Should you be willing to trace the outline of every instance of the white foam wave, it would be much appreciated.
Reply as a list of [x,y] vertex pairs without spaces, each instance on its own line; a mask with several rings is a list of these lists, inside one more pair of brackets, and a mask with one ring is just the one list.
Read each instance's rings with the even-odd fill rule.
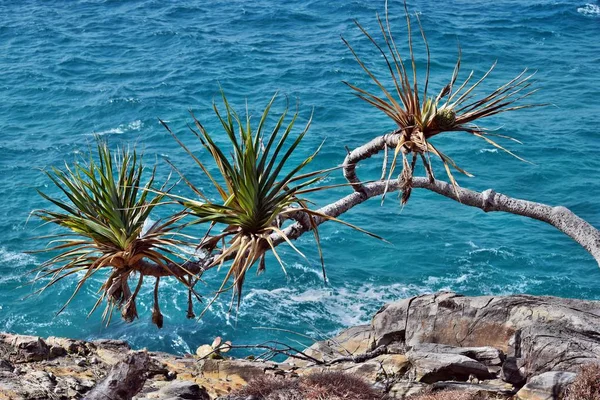
[[141,120],[136,120],[126,124],[122,124],[115,128],[110,129],[98,132],[95,132],[89,135],[96,135],[100,136],[114,134],[122,134],[126,132],[133,131],[139,131],[144,125]]
[[243,299],[241,313],[249,312],[255,313],[260,309],[264,314],[274,321],[287,320],[303,325],[311,325],[324,317],[339,326],[349,326],[367,323],[375,310],[387,302],[431,291],[426,287],[402,284],[378,285],[368,283],[357,287],[329,287],[311,288],[303,290],[296,288],[279,288],[271,290],[261,289],[251,289]]
[[577,12],[585,16],[592,17],[599,17],[600,15],[600,6],[593,4],[588,3],[583,7],[581,7],[577,8]]
[[31,255],[23,253],[14,252],[10,251],[3,247],[0,247],[0,263],[5,264],[9,264],[18,267],[30,265],[35,263],[36,259]]
[[500,256],[506,258],[510,258],[515,256],[515,254],[511,251],[499,248],[477,248],[473,250],[468,252],[469,255],[473,255],[482,253],[486,253],[491,254],[495,256]]
[[494,148],[495,149],[481,149],[480,148],[479,153],[483,154],[484,153],[498,153],[498,149]]
[[299,263],[295,263],[287,266],[290,268],[296,269],[304,272],[308,274],[313,274],[320,278],[322,278],[322,271],[320,268],[318,269],[313,268],[309,266]]

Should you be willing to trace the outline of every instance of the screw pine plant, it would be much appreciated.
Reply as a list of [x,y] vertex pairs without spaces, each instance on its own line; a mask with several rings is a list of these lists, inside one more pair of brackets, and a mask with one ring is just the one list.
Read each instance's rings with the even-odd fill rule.
[[[104,316],[109,322],[114,306],[120,307],[124,320],[131,321],[137,316],[136,299],[143,281],[143,275],[139,274],[138,282],[134,291],[130,291],[129,280],[137,273],[141,260],[147,259],[168,270],[173,261],[173,256],[178,257],[177,249],[189,245],[189,237],[178,232],[181,226],[180,221],[185,214],[178,213],[147,226],[150,214],[165,199],[165,192],[157,194],[154,188],[155,178],[155,168],[151,171],[146,184],[142,182],[144,171],[141,159],[136,152],[121,147],[114,155],[105,141],[97,139],[97,160],[90,154],[89,159],[76,163],[70,168],[66,163],[64,170],[53,168],[45,174],[65,198],[56,198],[39,191],[40,195],[54,205],[59,210],[37,210],[32,213],[47,223],[56,224],[71,231],[50,236],[52,246],[42,251],[59,253],[40,265],[36,280],[49,279],[40,292],[69,276],[79,274],[79,281],[73,294],[59,312],[64,309],[87,281],[100,270],[110,268],[111,272],[100,289],[100,296],[92,311],[104,300],[108,301]],[[188,281],[181,279],[186,286]]]
[[[253,265],[258,262],[257,273],[264,272],[266,251],[271,250],[285,273],[285,266],[277,251],[273,236],[277,235],[303,257],[306,258],[281,229],[281,223],[301,213],[310,217],[306,219],[314,235],[325,279],[325,272],[318,228],[312,217],[315,216],[347,225],[357,230],[369,233],[359,228],[308,208],[309,200],[303,197],[306,193],[327,189],[332,186],[314,186],[324,179],[326,171],[322,170],[303,172],[318,153],[320,148],[300,162],[293,165],[290,160],[308,131],[311,119],[296,137],[291,134],[298,116],[297,111],[287,123],[287,108],[277,119],[274,127],[267,135],[265,125],[276,96],[267,104],[255,129],[253,128],[248,112],[244,122],[221,93],[225,110],[224,116],[214,104],[214,111],[220,122],[231,147],[231,156],[226,156],[230,151],[219,146],[203,125],[192,113],[194,128],[190,128],[214,162],[220,176],[216,177],[211,174],[208,167],[162,122],[166,128],[199,167],[220,197],[217,202],[211,199],[181,173],[182,178],[199,198],[195,199],[171,196],[185,208],[187,214],[196,218],[193,224],[209,224],[208,232],[200,242],[197,248],[210,255],[221,242],[221,249],[206,267],[220,266],[232,259],[218,294],[231,288],[239,306],[246,274]],[[211,235],[216,226],[222,227],[217,234]]]
[[[381,111],[396,123],[399,137],[394,153],[388,176],[388,181],[394,172],[399,154],[401,153],[403,168],[400,178],[402,186],[402,205],[407,202],[411,194],[412,178],[417,160],[420,156],[430,180],[434,179],[430,158],[430,153],[438,157],[442,162],[449,178],[456,191],[457,185],[450,167],[468,176],[472,175],[456,165],[454,161],[430,142],[432,138],[444,132],[463,131],[480,138],[492,145],[522,160],[524,160],[493,140],[488,136],[497,136],[513,140],[515,139],[494,133],[475,124],[478,120],[501,113],[536,106],[531,104],[516,105],[513,104],[534,94],[537,90],[530,90],[533,74],[527,75],[525,70],[508,82],[482,98],[476,99],[473,92],[489,75],[495,67],[495,62],[491,67],[480,79],[472,84],[473,72],[460,84],[457,83],[461,65],[461,56],[460,52],[450,81],[436,95],[432,95],[429,90],[431,56],[428,43],[417,13],[415,14],[427,55],[424,83],[420,86],[417,74],[417,64],[414,50],[411,17],[405,4],[409,60],[403,59],[390,28],[388,11],[386,2],[385,22],[377,15],[377,21],[383,40],[381,45],[358,21],[354,22],[368,40],[374,45],[377,51],[383,58],[393,85],[387,87],[366,65],[348,41],[342,38],[360,66],[380,91],[379,95],[344,81],[355,92],[356,96]],[[411,155],[413,160],[407,161]]]
[[[384,60],[393,86],[388,88],[365,64],[348,42],[344,41],[381,94],[375,94],[347,82],[357,96],[378,109],[395,122],[397,129],[391,134],[379,136],[349,152],[343,165],[324,170],[306,171],[320,149],[306,157],[297,157],[311,120],[296,134],[294,130],[299,113],[289,116],[287,109],[271,121],[270,113],[276,97],[267,104],[255,126],[248,114],[242,119],[223,95],[224,112],[214,105],[214,111],[221,127],[212,134],[192,113],[193,123],[190,129],[201,144],[202,155],[193,151],[161,121],[165,127],[202,172],[203,179],[194,181],[187,172],[171,165],[194,194],[189,196],[175,195],[164,186],[155,188],[155,169],[144,180],[142,163],[136,152],[124,148],[113,153],[105,142],[99,139],[96,156],[60,170],[53,168],[47,175],[64,197],[58,198],[39,192],[54,208],[33,212],[44,221],[57,225],[68,232],[53,235],[48,250],[54,254],[39,267],[36,281],[45,281],[41,291],[71,276],[79,277],[73,296],[99,271],[109,271],[94,309],[106,300],[107,307],[104,315],[109,321],[114,307],[119,307],[124,320],[130,321],[137,317],[136,298],[147,276],[155,278],[152,320],[160,328],[163,322],[158,299],[159,281],[162,277],[174,277],[188,289],[188,318],[194,318],[192,299],[201,299],[194,287],[207,270],[224,268],[223,282],[212,301],[229,289],[239,308],[247,273],[255,266],[258,273],[265,271],[267,253],[271,252],[285,271],[285,265],[276,247],[285,242],[302,255],[292,242],[308,231],[314,235],[324,276],[325,272],[320,242],[319,225],[330,220],[382,239],[375,235],[342,221],[338,217],[363,202],[391,191],[402,191],[402,203],[407,202],[413,188],[422,188],[487,212],[500,211],[525,216],[551,224],[575,240],[600,263],[600,231],[567,209],[513,198],[489,190],[479,193],[458,187],[450,168],[469,175],[430,142],[443,132],[464,131],[514,155],[489,137],[500,136],[477,125],[478,120],[501,113],[535,106],[516,103],[533,94],[531,78],[525,71],[482,98],[476,98],[474,92],[488,77],[494,67],[472,84],[473,72],[459,85],[460,53],[450,81],[434,96],[429,91],[430,59],[427,41],[417,17],[420,32],[427,51],[427,60],[423,85],[418,80],[410,17],[405,4],[409,59],[402,58],[391,31],[386,7],[385,22],[376,18],[384,41],[382,46],[357,22],[358,27]],[[354,171],[359,163],[388,148],[395,148],[389,172],[376,181],[361,182]],[[318,209],[312,207],[307,195],[312,192],[347,185],[353,187],[353,192]],[[153,211],[168,204],[180,208],[164,219],[144,227]],[[451,183],[435,179],[430,160],[432,154],[441,159]],[[321,187],[324,176],[341,167],[348,183]],[[182,230],[192,225],[203,228],[203,236],[198,240]],[[419,157],[423,163],[428,177],[412,177]],[[391,178],[401,154],[403,169],[397,181]],[[128,284],[135,277],[137,281],[133,292]]]

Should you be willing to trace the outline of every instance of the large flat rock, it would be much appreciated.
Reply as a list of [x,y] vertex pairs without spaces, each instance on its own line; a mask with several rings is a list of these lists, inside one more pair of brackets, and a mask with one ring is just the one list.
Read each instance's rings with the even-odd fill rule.
[[450,292],[418,296],[385,305],[373,318],[374,347],[400,342],[409,347],[430,343],[461,347],[491,347],[501,351],[521,365],[524,378],[555,370],[577,372],[579,366],[600,360],[600,302],[540,296],[519,295],[496,297],[492,296],[466,297]]
[[420,382],[427,383],[432,383],[451,380],[458,381],[466,381],[472,376],[481,379],[488,379],[493,377],[485,365],[468,357],[458,354],[428,353],[409,351],[406,356],[413,368],[413,379]]

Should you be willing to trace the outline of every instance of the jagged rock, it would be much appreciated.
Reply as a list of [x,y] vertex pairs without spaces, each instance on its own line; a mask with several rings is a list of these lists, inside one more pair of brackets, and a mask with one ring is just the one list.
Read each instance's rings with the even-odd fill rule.
[[0,356],[8,359],[15,363],[19,363],[44,360],[49,358],[49,348],[45,341],[41,337],[6,334],[2,333],[0,336]]
[[[325,365],[288,359],[285,363],[263,362],[236,359],[206,360],[191,355],[177,356],[164,353],[148,353],[149,359],[138,365],[134,363],[125,368],[120,362],[133,354],[126,342],[115,340],[88,342],[58,338],[41,339],[37,337],[0,334],[0,399],[79,399],[102,387],[100,381],[106,390],[122,378],[104,380],[112,366],[124,376],[136,376],[128,387],[130,394],[140,389],[133,399],[185,399],[191,396],[224,396],[255,378],[271,374],[293,377],[321,371],[344,371],[362,376],[378,387],[389,389],[390,397],[402,399],[428,388],[432,390],[452,389],[505,398],[520,389],[519,399],[538,400],[556,388],[562,389],[572,374],[543,374],[549,371],[577,372],[580,365],[600,361],[600,302],[519,295],[503,297],[462,297],[450,292],[416,297],[387,305],[375,315],[372,325],[350,328],[331,340],[319,342],[304,351],[316,359],[328,362],[345,356],[346,360]],[[168,387],[173,384],[183,390],[170,392]],[[500,376],[506,383],[491,379]],[[127,372],[129,367],[134,368],[133,374]]]
[[380,309],[373,319],[374,345],[378,346],[401,341],[410,347],[425,343],[436,343],[459,347],[473,347],[490,346],[500,350],[508,356],[523,359],[523,377],[530,377],[551,370],[562,370],[574,372],[582,365],[600,359],[600,302],[524,295],[465,297],[448,292],[418,296],[389,304]]
[[512,357],[508,357],[503,364],[501,372],[501,377],[504,381],[520,387],[525,383],[527,378],[524,366],[524,362],[523,359]]
[[576,376],[576,374],[571,372],[555,371],[551,371],[533,377],[529,381],[517,394],[517,399],[522,400],[550,400],[561,399],[567,386],[572,383]]
[[419,352],[450,354],[457,354],[465,356],[480,362],[487,366],[500,366],[506,357],[502,351],[489,346],[481,347],[457,347],[434,343],[420,343],[411,347],[411,350]]
[[12,371],[14,370],[14,366],[7,360],[3,359],[0,359],[0,371]]
[[472,375],[480,379],[487,379],[492,377],[485,365],[468,357],[457,354],[427,353],[411,351],[405,353],[413,368],[410,374],[414,380],[424,383],[431,383],[451,380],[466,381]]
[[68,353],[67,352],[63,347],[52,345],[49,349],[49,358],[54,358],[66,355]]
[[71,354],[78,354],[82,355],[86,354],[88,350],[84,341],[65,338],[53,337],[53,336],[46,338],[46,342],[50,347],[51,354],[54,350],[55,353],[61,353],[54,356],[61,356],[65,354],[58,349],[63,349],[64,352]]
[[94,341],[89,344],[98,358],[103,362],[109,365],[115,365],[123,361],[129,352],[130,348],[127,342],[120,340],[107,340],[103,339]]
[[208,394],[204,388],[193,382],[177,380],[165,386],[158,391],[159,398],[175,398],[199,400],[211,400]]
[[109,397],[112,400],[129,400],[142,389],[146,381],[148,367],[150,363],[150,357],[146,351],[128,353],[124,360],[112,367],[107,376],[86,395],[86,400],[104,400]]
[[0,399],[15,399],[38,400],[53,398],[53,391],[56,385],[55,379],[47,373],[43,371],[27,371],[21,374],[16,374],[4,371],[0,371]]

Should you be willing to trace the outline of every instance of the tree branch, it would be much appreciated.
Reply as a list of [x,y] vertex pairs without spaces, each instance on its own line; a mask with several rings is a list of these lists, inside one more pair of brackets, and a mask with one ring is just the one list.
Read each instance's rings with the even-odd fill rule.
[[369,158],[381,151],[387,146],[394,149],[397,146],[401,130],[399,129],[393,132],[374,138],[369,142],[349,152],[344,161],[343,166],[343,172],[344,176],[351,185],[355,191],[362,192],[364,191],[364,186],[356,173],[356,167],[359,162]]
[[[600,266],[600,231],[565,207],[548,205],[510,197],[489,189],[481,193],[459,187],[455,190],[453,186],[447,182],[436,180],[432,182],[426,177],[414,177],[412,183],[413,189],[418,188],[429,190],[466,205],[479,208],[485,212],[504,212],[527,217],[548,223],[573,239],[591,254]],[[378,137],[348,153],[343,166],[343,174],[356,191],[322,208],[316,212],[335,218],[367,200],[383,194],[387,185],[387,192],[399,191],[400,186],[398,180],[362,183],[356,173],[356,167],[359,162],[371,157],[384,149],[386,145],[390,148],[395,148],[398,142],[399,132],[395,131]],[[190,274],[199,275],[210,268],[216,254],[199,261],[190,261],[181,265],[170,264],[165,268],[145,260],[141,261],[139,271],[143,274],[157,277],[168,276],[184,277]],[[283,231],[291,241],[311,230],[311,225],[305,222],[311,217],[317,226],[327,221],[325,217],[294,215],[297,221],[286,227]],[[285,241],[281,235],[274,233],[270,236],[276,246]]]

